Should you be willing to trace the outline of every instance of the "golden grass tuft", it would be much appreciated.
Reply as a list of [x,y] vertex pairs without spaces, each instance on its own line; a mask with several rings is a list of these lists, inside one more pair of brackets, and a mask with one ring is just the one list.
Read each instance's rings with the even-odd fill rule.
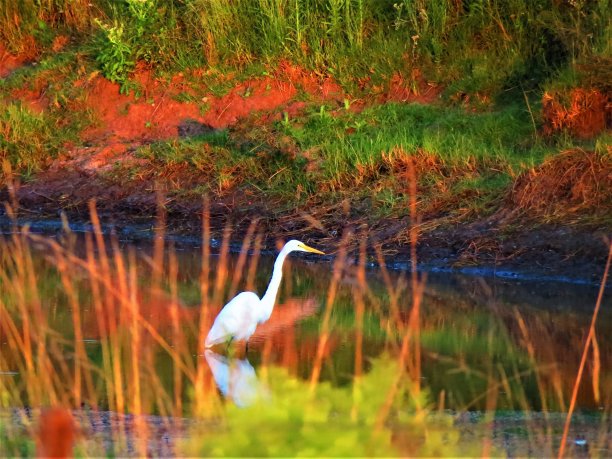
[[597,89],[574,88],[568,94],[555,92],[545,92],[542,99],[542,110],[544,121],[543,131],[545,135],[551,135],[563,131],[569,131],[572,135],[583,138],[590,138],[602,132],[612,121],[612,104],[609,96]]
[[551,221],[574,215],[578,217],[586,214],[597,221],[610,219],[609,204],[612,200],[612,156],[609,151],[603,154],[574,148],[552,157],[539,166],[522,173],[515,182],[509,196],[509,203],[513,210],[535,216],[542,217],[546,220]]

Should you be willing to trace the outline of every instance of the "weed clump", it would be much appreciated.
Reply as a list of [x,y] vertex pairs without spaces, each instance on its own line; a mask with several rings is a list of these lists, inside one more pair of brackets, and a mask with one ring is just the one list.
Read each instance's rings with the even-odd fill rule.
[[51,119],[43,114],[36,113],[20,104],[9,104],[4,111],[0,113],[0,161],[7,160],[18,169],[29,173],[38,169],[49,157],[49,147],[53,148],[53,123]]
[[117,7],[113,6],[113,19],[112,24],[96,19],[100,31],[95,41],[96,55],[96,61],[99,65],[104,76],[111,81],[121,84],[121,92],[128,92],[130,85],[129,77],[139,62],[149,65],[160,63],[163,59],[164,48],[163,44],[168,41],[166,36],[169,29],[176,26],[175,20],[169,15],[165,14],[168,9],[160,9],[157,0],[126,0]]
[[588,215],[592,222],[603,222],[612,223],[608,205],[612,200],[612,157],[609,152],[603,153],[573,149],[552,157],[536,168],[531,169],[521,174],[516,181],[510,193],[510,202],[515,211],[540,216],[548,220],[557,220],[565,217],[578,218]]
[[545,92],[543,96],[542,111],[544,120],[543,131],[545,135],[551,135],[560,132],[567,131],[574,136],[582,138],[590,138],[602,132],[612,123],[612,106],[609,95],[601,92],[597,89],[589,89],[575,88],[567,93],[551,92]]

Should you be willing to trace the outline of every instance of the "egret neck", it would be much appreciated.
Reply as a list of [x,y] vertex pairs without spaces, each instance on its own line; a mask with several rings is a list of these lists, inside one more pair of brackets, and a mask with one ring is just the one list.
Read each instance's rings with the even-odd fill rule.
[[285,248],[279,253],[275,262],[272,277],[268,287],[264,295],[261,300],[261,309],[258,322],[261,323],[268,320],[272,312],[282,277],[282,270],[285,259],[290,251]]

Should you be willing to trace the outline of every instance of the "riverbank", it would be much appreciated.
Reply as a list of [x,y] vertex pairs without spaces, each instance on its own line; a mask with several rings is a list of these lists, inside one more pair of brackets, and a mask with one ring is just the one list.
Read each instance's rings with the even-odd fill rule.
[[[132,228],[151,227],[161,206],[166,214],[167,233],[199,239],[203,198],[209,198],[212,226],[217,235],[230,223],[238,240],[255,219],[270,248],[276,238],[299,237],[333,252],[345,228],[353,228],[352,251],[365,233],[372,259],[376,245],[394,266],[407,266],[410,240],[418,230],[418,260],[432,269],[470,269],[597,281],[601,275],[612,229],[612,156],[610,148],[610,109],[606,71],[610,61],[605,50],[582,49],[574,61],[561,52],[555,66],[544,54],[533,62],[533,76],[491,66],[491,55],[508,52],[506,35],[490,49],[482,50],[466,37],[463,50],[471,71],[440,73],[440,63],[452,55],[440,54],[437,61],[429,60],[427,48],[404,49],[402,11],[372,12],[372,21],[385,31],[395,16],[393,34],[368,36],[357,54],[347,52],[357,43],[349,40],[344,50],[302,48],[284,54],[275,52],[258,61],[255,48],[247,61],[209,59],[176,62],[165,55],[149,62],[138,53],[147,35],[160,40],[153,23],[163,22],[168,11],[152,10],[147,2],[141,14],[154,16],[144,36],[128,42],[136,60],[112,72],[115,56],[108,18],[132,24],[134,10],[94,11],[70,33],[56,23],[46,29],[32,21],[30,38],[13,35],[0,50],[0,98],[7,108],[0,116],[0,153],[5,171],[0,180],[0,201],[12,202],[19,216],[29,221],[57,219],[62,212],[75,224],[89,221],[89,202],[94,199],[104,222],[133,234]],[[512,33],[521,38],[520,50],[526,53],[534,37],[514,27],[517,18],[499,16],[508,23],[503,34]],[[475,27],[470,12],[452,10],[464,28]],[[588,11],[594,30],[605,31],[596,10]],[[473,67],[479,61],[488,77],[478,78]],[[561,17],[573,11],[551,6]],[[315,55],[329,60],[326,65],[310,60]],[[242,33],[235,23],[225,34]],[[525,20],[541,17],[531,9]],[[529,57],[519,53],[515,65]],[[376,51],[384,43],[387,54]],[[580,64],[588,56],[592,66]]]
[[[524,234],[505,235],[496,226],[490,225],[485,230],[458,225],[457,227],[440,228],[420,236],[417,246],[417,270],[424,272],[444,272],[532,281],[547,281],[599,285],[605,264],[606,237],[604,232],[593,233],[555,226],[542,226]],[[353,235],[349,240],[349,252],[353,260],[357,261],[359,242],[365,233],[367,238],[368,265],[379,266],[381,261],[374,247],[379,246],[386,266],[391,270],[411,271],[410,246],[396,241],[384,241],[379,237],[385,235],[385,227],[354,232],[357,226],[349,224],[329,229],[326,233],[305,229],[288,234],[281,228],[275,230],[275,222],[269,222],[264,234],[262,253],[275,254],[276,239],[301,238],[326,251],[330,255],[321,259],[331,261],[338,247],[341,233],[346,229],[353,229]],[[157,234],[158,222],[156,218],[114,211],[102,214],[103,232],[108,235],[114,235],[125,242],[150,244]],[[174,211],[164,227],[165,238],[176,247],[197,247],[201,245],[200,208],[194,207],[191,211],[180,214]],[[60,219],[52,217],[52,213],[42,214],[26,212],[17,220],[18,227],[27,227],[30,232],[38,234],[59,235],[65,231],[65,223]],[[91,223],[76,212],[69,221],[70,230],[76,234],[93,231]],[[249,217],[243,215],[242,225],[238,226],[231,244],[235,251],[239,250]],[[212,228],[212,251],[219,247],[224,227],[218,219]],[[0,215],[0,231],[6,234],[12,232],[14,222],[4,215]],[[397,225],[398,221],[388,221],[388,226]]]

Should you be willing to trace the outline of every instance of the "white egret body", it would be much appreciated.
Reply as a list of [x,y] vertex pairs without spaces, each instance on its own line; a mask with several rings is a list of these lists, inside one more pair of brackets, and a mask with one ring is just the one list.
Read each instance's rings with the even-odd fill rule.
[[322,254],[324,253],[296,240],[291,240],[284,245],[275,262],[272,277],[265,293],[261,299],[253,292],[241,292],[226,304],[217,316],[207,336],[205,343],[207,348],[232,340],[243,340],[247,341],[254,332],[258,324],[266,322],[269,318],[273,309],[282,277],[282,269],[285,259],[290,252],[301,251]]

